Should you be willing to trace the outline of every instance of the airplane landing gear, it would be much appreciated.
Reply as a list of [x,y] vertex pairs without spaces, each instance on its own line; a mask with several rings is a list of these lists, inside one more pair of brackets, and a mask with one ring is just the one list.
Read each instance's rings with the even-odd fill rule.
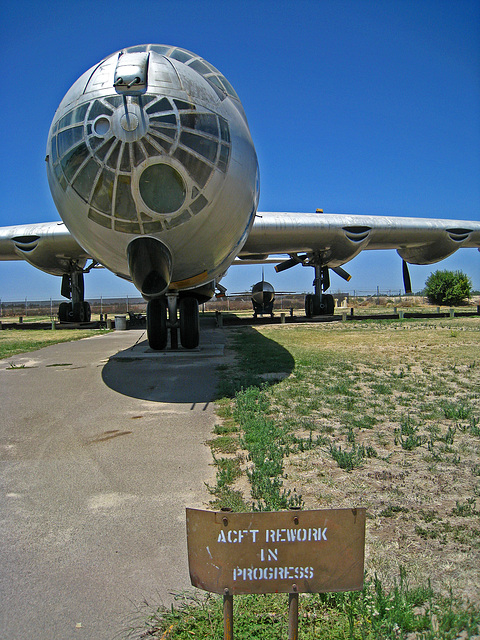
[[59,322],[75,322],[79,323],[86,322],[90,322],[91,316],[91,311],[90,304],[84,300],[84,279],[83,272],[77,269],[68,274],[63,274],[61,293],[65,298],[71,298],[71,302],[64,302],[60,303],[58,311]]
[[60,303],[58,312],[59,322],[90,322],[91,316],[91,308],[88,302],[83,301],[83,302],[70,303],[64,302]]
[[321,297],[314,294],[307,294],[305,297],[305,313],[308,318],[320,315],[333,315],[335,304],[333,295],[329,294],[322,294]]
[[333,315],[335,306],[333,295],[324,293],[330,286],[330,280],[328,268],[315,264],[315,277],[314,282],[315,294],[307,294],[305,297],[305,313],[308,318],[320,315]]
[[[149,346],[155,350],[163,350],[167,347],[168,337],[168,330],[170,330],[170,345],[172,349],[178,348],[178,329],[180,329],[180,343],[186,349],[195,349],[199,343],[199,307],[197,299],[192,296],[183,297],[178,302],[178,294],[168,294],[148,302],[147,309],[147,331]],[[177,319],[177,307],[179,318]],[[168,309],[168,320],[167,317],[167,307]]]

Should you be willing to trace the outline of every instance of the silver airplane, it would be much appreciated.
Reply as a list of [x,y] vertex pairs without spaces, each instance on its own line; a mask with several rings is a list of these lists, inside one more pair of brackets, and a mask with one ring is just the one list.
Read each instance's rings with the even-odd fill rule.
[[278,255],[277,272],[298,265],[314,267],[314,293],[305,298],[307,316],[333,312],[333,297],[326,293],[330,285],[329,269],[348,279],[342,266],[365,249],[396,249],[403,260],[405,289],[411,289],[407,264],[432,264],[465,247],[480,249],[480,222],[315,213],[286,213],[258,212],[259,178],[257,158],[242,104],[231,84],[215,67],[197,55],[177,47],[153,44],[129,47],[111,55],[84,73],[67,92],[54,116],[48,136],[46,162],[50,189],[62,221],[0,228],[0,260],[25,260],[42,271],[62,277],[61,293],[68,301],[59,306],[60,321],[84,321],[90,319],[90,308],[84,297],[84,274],[100,265],[134,284],[147,301],[147,336],[152,349],[165,349],[169,331],[176,342],[179,327],[181,345],[188,349],[199,345],[199,303],[211,298],[228,267],[234,262],[263,263]]
[[252,286],[251,294],[251,298],[255,319],[258,315],[262,315],[270,314],[272,318],[274,314],[273,307],[275,300],[275,291],[273,285],[264,280],[262,275],[262,280]]

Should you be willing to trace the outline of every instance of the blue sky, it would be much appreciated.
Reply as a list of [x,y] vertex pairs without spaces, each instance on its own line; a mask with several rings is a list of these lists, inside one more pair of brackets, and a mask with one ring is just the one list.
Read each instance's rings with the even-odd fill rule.
[[[126,46],[149,42],[172,44],[197,52],[221,70],[235,87],[244,105],[259,158],[261,173],[260,211],[313,211],[320,207],[326,212],[413,216],[480,220],[480,2],[463,0],[353,0],[239,1],[165,0],[128,2],[124,1],[20,1],[2,4],[0,53],[2,61],[0,186],[3,204],[0,210],[0,226],[59,219],[48,189],[44,163],[46,140],[51,119],[65,92],[82,73],[105,56]],[[332,290],[402,289],[401,261],[395,252],[364,252],[345,267],[353,276],[349,286],[332,274]],[[25,263],[0,263],[0,300],[59,298],[60,280],[37,271]],[[410,268],[414,289],[421,289],[428,274],[438,268],[461,269],[472,278],[474,286],[480,289],[480,255],[474,250],[463,250],[438,265]],[[86,276],[86,297],[135,294],[136,289],[103,270]],[[267,265],[264,276],[279,290],[311,290],[313,269],[298,267],[278,275]],[[247,289],[261,277],[261,267],[232,267],[223,282],[230,291]]]

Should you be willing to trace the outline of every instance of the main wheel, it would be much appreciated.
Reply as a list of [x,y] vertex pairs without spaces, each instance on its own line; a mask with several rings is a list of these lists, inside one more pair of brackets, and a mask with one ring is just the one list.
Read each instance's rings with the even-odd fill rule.
[[305,314],[307,318],[311,318],[314,314],[314,295],[308,293],[305,297]]
[[161,298],[149,301],[147,307],[147,331],[149,346],[155,350],[162,350],[166,348],[168,339],[167,324],[167,310],[165,300]]
[[85,322],[85,310],[84,303],[82,302],[77,302],[73,304],[73,320],[74,322],[78,322],[80,323]]
[[91,318],[91,308],[89,303],[84,301],[83,303],[84,313],[85,322],[90,322]]
[[59,321],[62,322],[67,322],[71,321],[71,317],[70,316],[72,312],[72,304],[67,302],[62,302],[59,306],[58,313]]
[[192,297],[185,297],[180,300],[179,304],[180,326],[180,340],[183,347],[187,349],[192,349],[197,347],[199,343],[199,307],[197,299]]
[[324,312],[328,315],[334,315],[335,303],[333,295],[329,294],[327,294],[323,296],[326,304],[326,312]]

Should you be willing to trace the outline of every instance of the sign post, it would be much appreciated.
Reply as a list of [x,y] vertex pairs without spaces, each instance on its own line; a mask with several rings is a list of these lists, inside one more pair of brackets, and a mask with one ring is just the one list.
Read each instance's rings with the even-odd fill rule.
[[224,639],[233,640],[233,595],[252,593],[289,593],[289,640],[298,640],[298,594],[363,590],[365,533],[365,508],[244,513],[222,512],[187,509],[187,537],[189,568],[192,585],[210,592],[224,594]]

